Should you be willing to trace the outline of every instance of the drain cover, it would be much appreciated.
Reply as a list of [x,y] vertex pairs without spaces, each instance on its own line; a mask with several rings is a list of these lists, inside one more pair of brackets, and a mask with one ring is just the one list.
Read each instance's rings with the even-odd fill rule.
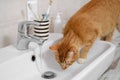
[[42,74],[43,79],[44,78],[47,79],[51,79],[56,77],[56,74],[55,73],[51,71],[48,71]]

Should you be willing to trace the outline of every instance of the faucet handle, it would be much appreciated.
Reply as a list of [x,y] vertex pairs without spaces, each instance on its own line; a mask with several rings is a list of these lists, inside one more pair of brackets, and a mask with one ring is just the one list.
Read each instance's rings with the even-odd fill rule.
[[20,23],[18,27],[18,31],[19,33],[24,35],[24,36],[28,37],[28,32],[29,34],[28,30],[29,32],[28,28],[29,30],[30,25],[35,25],[39,26],[41,24],[39,22],[31,21],[24,21]]
[[29,28],[32,27],[28,25],[34,25],[38,26],[41,24],[39,22],[31,21],[23,21],[25,22],[21,22],[18,27],[18,38],[16,46],[16,48],[20,50],[24,50],[28,49],[28,46],[29,42],[33,42],[32,41],[37,43],[41,45],[43,44],[44,40],[38,37],[33,36],[29,34]]

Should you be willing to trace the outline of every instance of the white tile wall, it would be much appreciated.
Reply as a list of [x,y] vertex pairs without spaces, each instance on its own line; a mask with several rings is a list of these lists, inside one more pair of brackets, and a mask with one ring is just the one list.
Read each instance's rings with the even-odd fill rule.
[[[91,1],[89,0],[54,0],[52,7],[51,14],[52,17],[54,17],[58,11],[61,11],[62,12],[64,17],[69,17],[75,13],[79,8],[80,10],[80,7],[84,5],[86,2]],[[39,7],[39,12],[40,14],[46,11],[49,3],[49,0],[40,0],[38,1]]]
[[0,0],[0,47],[3,47],[16,42],[17,31],[18,23],[23,20],[25,20],[26,12],[25,13],[26,9],[26,3],[25,5],[26,1],[27,0]]

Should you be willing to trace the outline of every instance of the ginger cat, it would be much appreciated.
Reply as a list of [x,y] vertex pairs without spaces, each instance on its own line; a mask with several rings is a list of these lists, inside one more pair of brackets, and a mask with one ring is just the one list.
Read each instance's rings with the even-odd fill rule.
[[112,36],[114,31],[117,25],[117,28],[120,32],[120,1],[118,0],[91,0],[91,1],[81,8],[77,13],[73,15],[67,23],[63,32],[63,36],[64,35],[61,41],[55,45],[51,46],[50,49],[56,52],[56,58],[58,62],[61,66],[64,69],[68,68],[71,64],[72,65],[77,59],[79,63],[83,63],[86,60],[88,52],[91,47],[96,39],[99,37],[103,40],[111,41],[112,40]]

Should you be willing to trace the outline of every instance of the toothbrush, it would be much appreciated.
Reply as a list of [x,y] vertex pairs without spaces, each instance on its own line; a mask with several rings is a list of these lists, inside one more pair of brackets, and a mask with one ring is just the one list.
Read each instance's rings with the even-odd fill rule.
[[32,9],[31,5],[29,4],[28,3],[28,7],[31,11],[34,17],[38,20],[40,20],[40,16],[38,17],[34,12]]
[[49,6],[45,14],[43,14],[44,18],[43,16],[43,20],[47,20],[49,16],[51,7],[53,2],[53,0],[50,0]]

